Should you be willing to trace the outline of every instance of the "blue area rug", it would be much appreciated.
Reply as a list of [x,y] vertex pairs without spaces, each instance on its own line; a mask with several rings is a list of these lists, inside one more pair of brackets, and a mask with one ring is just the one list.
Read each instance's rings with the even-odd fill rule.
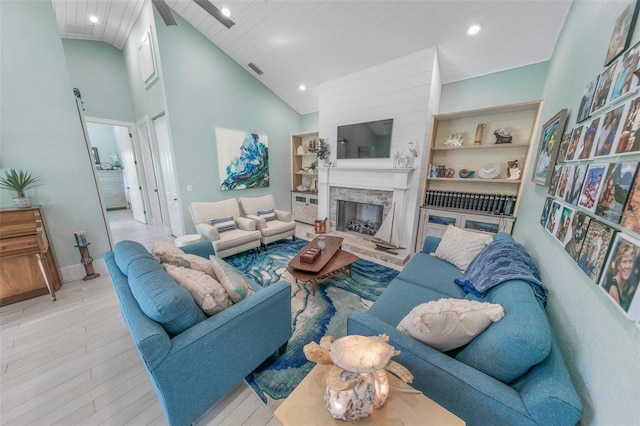
[[286,270],[288,263],[308,242],[298,239],[296,241],[286,240],[269,244],[267,250],[259,253],[251,251],[226,258],[226,261],[263,286],[268,286],[283,278],[292,284],[292,326],[293,334],[284,355],[271,357],[245,379],[249,384],[270,408],[275,408],[282,399],[286,398],[315,365],[306,359],[303,352],[303,346],[312,341],[318,342],[322,336],[329,334],[337,338],[346,335],[346,318],[354,311],[366,311],[398,273],[398,271],[364,260],[359,260],[353,264],[352,278],[345,274],[341,274],[317,285],[315,298],[311,294],[311,283],[296,282]]

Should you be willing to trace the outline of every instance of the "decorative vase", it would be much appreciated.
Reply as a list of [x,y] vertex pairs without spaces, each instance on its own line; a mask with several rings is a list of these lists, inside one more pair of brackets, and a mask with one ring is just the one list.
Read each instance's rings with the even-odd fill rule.
[[16,207],[23,208],[27,208],[32,206],[32,202],[31,197],[26,196],[24,197],[16,197],[12,198],[13,203]]
[[324,395],[325,404],[328,410],[334,418],[349,421],[357,420],[368,416],[373,410],[381,407],[384,403],[389,393],[389,389],[388,378],[385,370],[379,370],[372,373],[357,373],[344,371],[341,378],[346,382],[355,381],[358,383],[351,388],[346,390],[336,390],[329,386],[326,387]]
[[319,236],[317,242],[317,246],[320,250],[324,251],[326,248],[327,247],[326,240],[324,236]]

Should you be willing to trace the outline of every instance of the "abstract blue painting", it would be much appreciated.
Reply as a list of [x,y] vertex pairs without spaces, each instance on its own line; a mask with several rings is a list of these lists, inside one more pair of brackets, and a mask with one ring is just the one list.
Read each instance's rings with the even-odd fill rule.
[[269,187],[268,136],[253,133],[215,128],[221,190],[232,190],[265,187]]

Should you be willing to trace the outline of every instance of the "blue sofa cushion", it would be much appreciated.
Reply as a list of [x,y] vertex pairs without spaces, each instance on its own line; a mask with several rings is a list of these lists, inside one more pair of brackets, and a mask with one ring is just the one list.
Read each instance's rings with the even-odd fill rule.
[[462,298],[467,294],[459,286],[455,284],[454,280],[462,276],[461,271],[452,264],[425,253],[417,253],[398,275],[397,278],[415,285],[435,290],[448,297]]
[[197,306],[188,291],[179,285],[169,276],[161,265],[152,258],[141,258],[131,262],[129,269],[129,283],[132,293],[142,310],[148,317],[162,325],[169,335],[175,336],[207,318]]
[[511,280],[490,289],[482,298],[470,293],[464,298],[498,304],[503,307],[506,316],[500,321],[492,324],[481,334],[474,339],[456,355],[456,359],[501,381],[508,384],[525,373],[532,367],[544,360],[549,354],[552,344],[552,334],[542,305],[534,295],[533,290],[529,283],[521,280]]
[[142,258],[153,259],[152,255],[139,243],[132,241],[124,240],[126,241],[121,241],[116,244],[113,251],[116,264],[121,271],[125,276],[129,276],[129,269],[131,264],[137,260]]

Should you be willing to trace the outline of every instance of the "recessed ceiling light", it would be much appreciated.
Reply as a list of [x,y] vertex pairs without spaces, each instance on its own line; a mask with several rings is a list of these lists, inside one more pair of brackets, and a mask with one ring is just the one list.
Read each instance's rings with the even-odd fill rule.
[[482,29],[482,25],[480,24],[474,24],[468,27],[467,34],[470,35],[475,35],[479,33]]
[[230,17],[231,15],[231,13],[229,9],[225,7],[221,9],[222,14],[227,17]]
[[306,86],[303,84],[302,83],[299,87],[300,92],[301,91],[305,91],[306,90]]
[[99,21],[98,17],[97,17],[94,15],[90,15],[88,18],[90,22],[95,23],[97,23]]

